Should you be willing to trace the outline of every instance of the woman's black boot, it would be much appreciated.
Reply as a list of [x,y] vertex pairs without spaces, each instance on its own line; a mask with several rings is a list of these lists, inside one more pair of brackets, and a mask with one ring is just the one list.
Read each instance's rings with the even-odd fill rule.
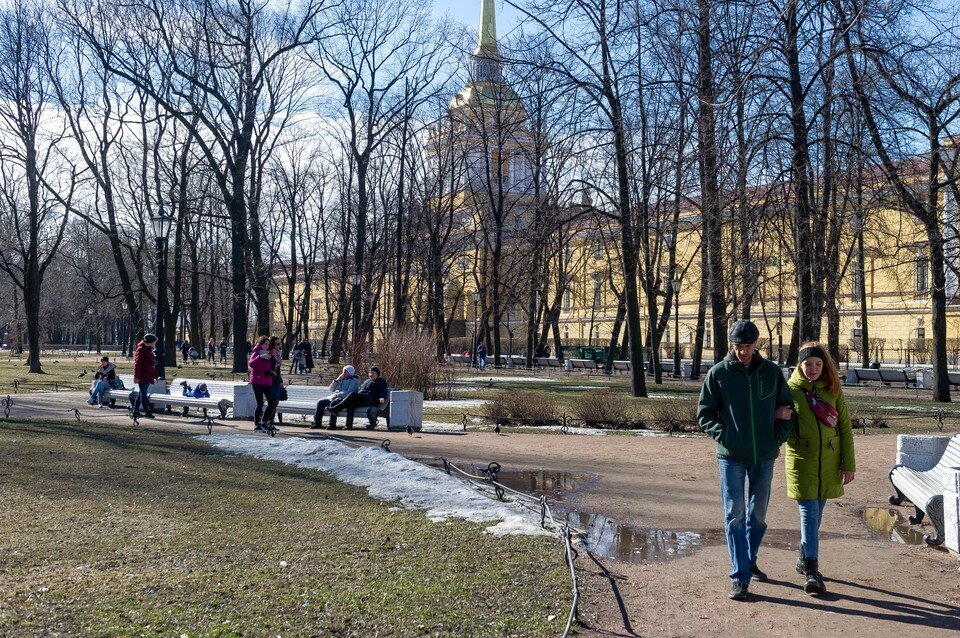
[[823,595],[826,591],[822,576],[818,570],[818,559],[814,558],[804,558],[804,569],[806,580],[804,586],[804,591],[809,594],[814,595]]

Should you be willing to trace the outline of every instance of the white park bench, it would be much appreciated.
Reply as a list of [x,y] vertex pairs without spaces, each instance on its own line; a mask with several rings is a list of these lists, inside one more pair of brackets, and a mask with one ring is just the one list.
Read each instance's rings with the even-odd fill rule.
[[[208,419],[208,410],[217,409],[221,419],[226,419],[227,411],[233,408],[236,385],[247,385],[241,382],[219,381],[209,381],[194,379],[175,378],[171,383],[169,394],[153,397],[152,402],[156,405],[165,407],[167,412],[171,412],[174,406],[181,408],[181,414],[187,417],[191,408],[201,410],[205,419]],[[210,398],[199,398],[183,395],[184,384],[188,384],[192,390],[202,383],[206,384]]]
[[[110,407],[114,407],[117,401],[126,402],[125,408],[130,408],[139,392],[139,388],[134,382],[134,378],[132,374],[122,374],[117,376],[122,382],[124,387],[121,389],[116,389],[112,388],[105,392],[103,397],[106,404]],[[164,380],[160,380],[156,383],[152,384],[148,387],[148,396],[153,403],[152,398],[157,395],[162,395],[166,393],[167,389],[166,384]]]
[[915,506],[915,514],[908,519],[911,524],[917,524],[921,522],[925,514],[929,516],[936,532],[935,536],[924,535],[924,540],[931,545],[939,545],[943,543],[945,534],[944,521],[944,482],[948,469],[960,469],[960,435],[955,435],[950,440],[938,463],[929,471],[918,471],[903,465],[896,465],[889,471],[889,478],[896,492],[889,500],[892,505],[900,505],[905,499]]
[[[282,424],[282,414],[295,414],[312,417],[316,414],[317,402],[331,395],[328,387],[316,386],[288,385],[286,387],[288,399],[279,403],[276,411],[278,420]],[[375,427],[379,416],[385,416],[388,430],[390,426],[390,395],[394,393],[391,388],[385,405],[358,409],[356,413],[365,414],[369,422]],[[328,409],[323,415],[331,414]]]

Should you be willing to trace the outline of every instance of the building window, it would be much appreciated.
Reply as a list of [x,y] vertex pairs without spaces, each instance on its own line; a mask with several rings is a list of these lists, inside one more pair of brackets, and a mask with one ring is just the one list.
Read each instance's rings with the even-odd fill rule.
[[573,303],[573,296],[572,292],[569,288],[565,290],[564,297],[564,310],[568,312],[571,310]]
[[572,248],[568,246],[565,250],[565,260],[566,262],[570,262],[572,260],[573,256],[573,250]]
[[861,287],[862,277],[862,272],[861,267],[855,264],[853,271],[852,286],[852,290],[851,294],[855,297],[859,297]]
[[602,255],[602,250],[603,248],[601,240],[596,240],[594,244],[594,259],[600,259]]
[[598,307],[602,305],[602,287],[603,283],[601,278],[596,278],[595,280],[593,302],[594,307]]
[[709,328],[706,328],[704,335],[704,347],[708,347],[708,348],[712,347],[712,337],[711,332]]
[[918,257],[916,261],[916,292],[927,292],[929,288],[929,283],[928,279],[929,275],[929,266],[927,260],[922,257]]
[[921,326],[917,327],[916,331],[917,337],[915,337],[919,340],[924,340],[925,338],[925,328]]

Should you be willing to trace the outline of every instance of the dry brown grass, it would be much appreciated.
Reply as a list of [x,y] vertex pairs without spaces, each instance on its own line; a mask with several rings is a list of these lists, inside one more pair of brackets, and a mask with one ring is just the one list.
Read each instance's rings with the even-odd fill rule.
[[554,425],[560,423],[559,413],[555,404],[546,394],[535,392],[500,392],[485,406],[486,416],[501,425]]

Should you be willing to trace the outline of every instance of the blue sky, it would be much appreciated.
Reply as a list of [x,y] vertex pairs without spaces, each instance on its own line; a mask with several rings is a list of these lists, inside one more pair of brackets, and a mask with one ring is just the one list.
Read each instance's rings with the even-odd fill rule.
[[[449,12],[450,16],[454,19],[461,22],[475,30],[479,27],[480,5],[480,0],[434,0],[434,11],[439,15]],[[497,5],[497,23],[498,35],[502,37],[515,27],[519,19],[517,11],[498,0]]]

